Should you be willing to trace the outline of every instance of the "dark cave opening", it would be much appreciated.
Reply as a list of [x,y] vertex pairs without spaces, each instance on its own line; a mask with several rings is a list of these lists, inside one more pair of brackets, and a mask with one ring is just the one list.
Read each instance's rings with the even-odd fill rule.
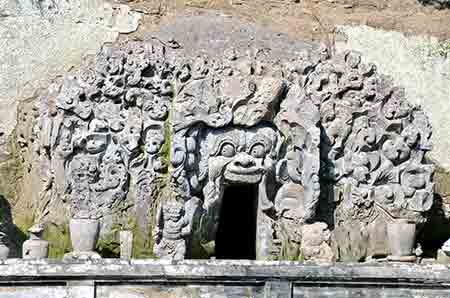
[[216,236],[216,259],[247,259],[254,260],[256,257],[256,234],[257,212],[257,204],[258,194],[256,185],[248,184],[228,186],[225,190],[223,197],[219,223]]

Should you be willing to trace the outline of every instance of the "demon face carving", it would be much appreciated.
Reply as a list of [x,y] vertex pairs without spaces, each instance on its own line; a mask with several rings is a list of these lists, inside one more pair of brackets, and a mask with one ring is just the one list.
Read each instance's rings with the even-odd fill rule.
[[264,175],[273,170],[279,148],[280,135],[276,130],[268,126],[260,126],[252,128],[231,127],[223,129],[216,129],[209,132],[207,136],[207,141],[209,157],[208,163],[209,181],[222,177],[225,184],[239,184],[243,183],[256,184],[260,183]]

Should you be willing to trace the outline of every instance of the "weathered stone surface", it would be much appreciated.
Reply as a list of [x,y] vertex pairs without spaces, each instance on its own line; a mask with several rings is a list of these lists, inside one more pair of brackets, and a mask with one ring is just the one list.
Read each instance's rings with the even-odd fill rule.
[[[35,221],[60,224],[83,210],[100,219],[102,241],[114,242],[118,253],[118,230],[132,229],[148,254],[171,259],[214,256],[228,190],[243,185],[255,187],[234,208],[243,208],[244,200],[252,200],[255,226],[254,252],[245,257],[261,259],[300,259],[304,248],[309,260],[321,256],[328,260],[363,260],[366,256],[389,255],[386,227],[391,220],[403,219],[422,224],[433,203],[433,167],[425,162],[424,155],[430,148],[431,127],[424,112],[406,100],[405,93],[376,71],[375,65],[363,63],[359,53],[347,51],[331,57],[327,49],[290,41],[285,37],[231,19],[203,17],[182,18],[141,41],[131,41],[103,46],[97,55],[50,87],[31,108],[33,114],[23,113],[24,121],[21,156],[28,172],[27,178],[42,191],[30,195],[35,211]],[[305,239],[307,245],[302,245],[302,226],[318,227],[317,222],[325,222],[333,234],[332,238]],[[321,234],[328,235],[328,228],[319,228]]]
[[450,107],[448,95],[450,91],[450,58],[433,53],[433,49],[438,47],[439,41],[435,37],[417,36],[408,36],[399,32],[379,30],[365,26],[346,26],[338,28],[339,34],[343,34],[345,42],[338,42],[336,46],[339,51],[353,49],[362,53],[364,62],[376,63],[381,72],[392,77],[395,83],[404,87],[407,96],[412,104],[420,105],[428,114],[433,127],[433,149],[429,156],[435,163],[446,171],[450,171],[450,156],[447,151],[450,144],[449,124],[450,120]]
[[431,211],[429,220],[420,234],[422,246],[431,256],[430,250],[435,252],[450,236],[450,208],[449,196],[450,192],[450,157],[448,153],[449,139],[449,115],[450,108],[448,95],[450,91],[450,56],[440,49],[441,44],[444,48],[446,43],[440,43],[435,37],[419,36],[410,36],[397,32],[379,30],[364,26],[349,27],[351,26],[339,27],[339,34],[344,35],[345,42],[338,42],[336,46],[338,51],[353,49],[363,53],[363,61],[375,63],[383,73],[392,76],[394,82],[403,86],[411,103],[420,105],[426,111],[433,126],[433,149],[428,156],[437,166],[435,175],[434,173],[436,202]]
[[[219,24],[203,17],[183,20],[182,32],[179,23],[164,28],[146,41],[131,41],[103,46],[94,58],[50,87],[34,109],[30,134],[36,142],[24,149],[24,156],[31,155],[29,168],[44,177],[38,199],[47,202],[37,212],[38,221],[51,222],[63,208],[71,217],[83,212],[100,219],[102,236],[106,237],[119,227],[130,228],[130,219],[136,219],[139,229],[157,257],[175,259],[214,255],[222,219],[227,189],[241,185],[254,185],[255,197],[241,200],[253,200],[255,232],[254,252],[245,257],[261,259],[304,259],[333,261],[335,257],[355,261],[369,256],[390,254],[389,245],[385,227],[397,218],[422,224],[433,203],[433,166],[425,163],[424,154],[431,149],[431,127],[425,114],[406,100],[404,91],[377,72],[375,65],[362,63],[360,53],[347,51],[331,57],[325,48],[309,49],[306,45],[282,43],[276,50],[277,39],[270,47],[259,48],[255,46],[267,43],[266,36],[252,44],[233,46],[239,39],[230,44],[211,42],[210,48],[200,49],[198,39],[181,35],[191,25]],[[247,41],[260,29],[241,25],[247,32]],[[193,31],[197,38],[213,33],[214,27],[205,32]],[[333,256],[327,224],[333,232]],[[223,25],[233,27],[228,20],[222,20]],[[307,238],[312,234],[321,234],[317,239]],[[414,243],[414,239],[408,239],[399,244]],[[244,208],[238,200],[235,208]],[[167,37],[170,32],[180,37]],[[233,34],[223,33],[229,40]],[[148,237],[153,226],[153,238]],[[205,250],[199,254],[195,247]]]
[[439,249],[437,253],[436,260],[437,263],[442,264],[450,264],[450,256],[448,256],[446,252],[445,252],[441,249]]
[[[189,89],[190,83],[181,70],[178,81],[187,85],[171,103],[174,90],[168,85],[170,76],[177,74],[172,65],[165,71],[163,61],[170,62],[169,52],[175,59],[183,59],[182,54],[160,44],[155,38],[151,43],[154,58],[159,57],[164,60],[145,61],[149,48],[143,47],[144,51],[135,50],[135,56],[124,65],[119,60],[129,55],[121,49],[107,46],[97,59],[99,64],[97,68],[83,70],[63,80],[60,86],[56,83],[34,108],[44,117],[28,117],[30,123],[23,127],[37,127],[24,140],[24,151],[22,155],[27,162],[32,178],[43,174],[43,181],[34,179],[42,190],[38,195],[30,194],[38,207],[36,220],[63,224],[69,205],[70,213],[75,214],[82,209],[90,209],[102,218],[102,235],[109,238],[109,233],[119,225],[125,228],[139,227],[134,232],[145,235],[157,215],[154,211],[163,186],[168,183],[164,179],[169,159],[176,164],[176,152],[186,146],[184,138],[185,129],[177,135],[171,136],[172,132],[181,129],[176,125],[177,113],[172,114],[173,129],[165,120],[172,105],[181,112],[185,112],[178,102]],[[269,76],[261,82],[246,77],[253,66],[249,65],[241,58],[237,62],[231,53],[225,60],[231,62],[231,67],[242,73],[241,80],[247,80],[250,88],[253,81],[258,82],[256,92],[249,98],[231,98],[235,103],[230,102],[230,115],[234,115],[238,125],[254,126],[255,122],[269,121],[276,116],[271,112],[278,105],[287,83],[282,79]],[[95,101],[97,84],[105,79],[94,82],[96,73],[102,77],[106,75],[107,79],[99,90],[107,98],[124,97],[122,102]],[[194,138],[188,138],[188,148],[191,158],[190,163],[200,160],[192,154],[195,148]],[[148,72],[154,62],[162,64],[156,79]],[[189,178],[189,183],[204,183],[205,177],[198,178],[198,173]],[[221,88],[227,98],[235,95],[225,93],[234,89],[225,83]],[[264,42],[285,38],[266,34]],[[250,129],[249,142],[267,142],[253,137],[254,132]],[[244,118],[261,109],[266,109],[256,118]],[[116,66],[108,66],[110,57],[116,57]],[[122,77],[131,88],[118,85]],[[40,144],[29,144],[28,138],[35,140],[40,139]],[[194,64],[200,67],[203,60],[193,59]],[[211,117],[213,127],[222,125]],[[255,34],[264,31],[248,26]],[[262,168],[269,166],[274,176],[274,164],[270,163]],[[279,150],[273,139],[271,150]],[[301,49],[308,45],[297,43],[296,48]],[[230,33],[229,40],[238,41]],[[189,204],[196,210],[198,203]],[[192,123],[205,121],[202,117]],[[182,147],[177,147],[178,137]],[[136,241],[141,241],[141,236],[137,235]],[[193,90],[198,89],[193,81]],[[251,38],[247,32],[245,39]],[[72,116],[65,118],[64,113]],[[70,197],[69,204],[64,203]],[[192,69],[194,76],[197,69]],[[127,210],[126,215],[120,210]],[[213,51],[212,56],[219,54]],[[235,22],[227,22],[235,26]],[[28,150],[32,146],[37,149]],[[191,76],[189,68],[187,75]],[[101,158],[100,164],[96,158]],[[185,58],[192,59],[186,54]]]
[[[427,265],[421,266],[409,264],[375,265],[354,264],[327,266],[307,265],[296,262],[210,261],[192,261],[174,262],[143,260],[125,261],[116,259],[66,264],[60,262],[9,260],[0,265],[0,293],[6,297],[91,298],[96,297],[107,298],[190,297],[206,298],[211,296],[228,298],[255,297],[259,298],[276,297],[284,298],[297,297],[326,297],[331,296],[340,298],[361,297],[447,297],[450,291],[444,286],[450,282],[449,267],[442,265]],[[32,286],[24,283],[33,282]]]
[[[34,150],[33,144],[37,136],[32,134],[35,104],[39,99],[35,96],[42,88],[46,88],[57,77],[66,73],[75,66],[79,65],[88,55],[93,55],[104,42],[113,42],[118,36],[119,32],[129,32],[134,31],[141,13],[129,10],[125,13],[120,13],[126,5],[121,5],[120,10],[116,9],[117,4],[102,0],[78,0],[72,1],[50,0],[2,0],[0,4],[0,66],[0,187],[0,194],[11,206],[10,211],[14,217],[14,224],[10,228],[13,236],[10,245],[13,255],[20,255],[21,244],[26,238],[25,232],[32,224],[35,211],[47,205],[46,197],[37,198],[39,192],[46,187],[41,184],[51,185],[53,182],[29,167],[31,155],[25,152]],[[65,221],[64,210],[60,210],[61,218],[54,222],[62,229],[62,222]],[[63,234],[58,234],[54,239],[63,238]]]
[[120,258],[125,259],[131,259],[132,255],[133,235],[132,231],[127,230],[125,231],[120,231]]
[[68,294],[68,290],[63,286],[53,286],[44,285],[40,286],[36,286],[32,287],[27,286],[23,286],[7,287],[9,286],[1,287],[0,285],[0,293],[2,297],[9,298],[50,298],[48,297],[57,298],[72,298]]
[[[178,286],[174,286],[169,288],[165,285],[145,286],[129,285],[131,286],[112,286],[114,287],[102,286],[98,287],[97,293],[96,297],[101,298],[117,297],[118,298],[134,298],[157,297],[177,298],[180,297],[197,297],[201,298],[211,297],[235,298],[242,297],[265,297],[263,289],[261,286],[245,285],[217,285],[200,285]],[[283,298],[288,296],[279,296]],[[276,296],[268,296],[271,297],[278,297]]]
[[303,260],[315,263],[333,263],[335,260],[335,256],[330,246],[330,240],[331,234],[326,223],[321,222],[317,222],[309,225],[304,225],[302,229],[301,253],[302,253]]
[[444,297],[448,294],[446,290],[440,289],[412,289],[407,287],[383,288],[384,289],[376,288],[362,288],[344,285],[339,287],[333,286],[329,286],[320,288],[302,287],[303,286],[294,287],[294,293],[293,298],[308,298],[321,297],[325,293],[333,296],[339,298],[361,297],[362,298],[381,297],[385,298],[410,297],[422,297],[426,298],[437,297]]

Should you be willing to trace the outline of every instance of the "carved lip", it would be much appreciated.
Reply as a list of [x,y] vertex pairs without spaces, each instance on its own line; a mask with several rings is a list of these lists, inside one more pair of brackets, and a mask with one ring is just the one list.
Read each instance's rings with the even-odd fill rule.
[[105,144],[100,144],[102,145],[97,144],[93,145],[94,144],[90,144],[86,145],[86,150],[89,152],[96,153],[100,152],[104,150],[106,146]]
[[263,169],[254,167],[252,168],[242,168],[232,167],[234,168],[227,169],[224,174],[225,179],[229,181],[243,183],[259,183],[262,177],[263,171]]
[[232,166],[228,166],[227,170],[225,171],[233,174],[244,175],[259,175],[263,173],[263,169],[259,167],[251,167],[247,168]]

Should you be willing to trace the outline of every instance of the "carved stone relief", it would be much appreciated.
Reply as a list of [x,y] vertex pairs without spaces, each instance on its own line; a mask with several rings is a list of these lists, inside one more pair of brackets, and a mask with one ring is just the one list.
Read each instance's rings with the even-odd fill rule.
[[[218,58],[202,54],[192,57],[157,41],[147,42],[138,41],[103,47],[94,60],[74,75],[66,78],[41,104],[40,132],[42,164],[55,179],[46,191],[54,198],[66,197],[71,214],[88,211],[102,222],[103,231],[111,227],[113,210],[127,210],[130,205],[141,219],[147,217],[149,208],[157,206],[158,213],[152,219],[155,255],[162,258],[179,259],[196,257],[193,247],[209,247],[208,255],[214,255],[214,243],[225,189],[233,185],[250,184],[257,188],[255,249],[257,259],[298,259],[302,256],[332,260],[352,254],[362,258],[388,252],[371,249],[371,243],[381,241],[385,231],[380,227],[397,218],[422,222],[433,201],[432,166],[424,162],[424,155],[430,148],[431,129],[426,114],[406,101],[402,90],[391,86],[390,81],[377,73],[374,65],[364,65],[358,53],[348,52],[330,58],[325,48],[301,52],[287,61],[274,60],[257,49],[246,52],[231,48]],[[349,236],[355,228],[361,231],[356,241],[369,243],[356,253],[349,246]],[[313,239],[307,234],[317,230],[324,237]],[[335,241],[335,256],[331,256],[330,241]]]

